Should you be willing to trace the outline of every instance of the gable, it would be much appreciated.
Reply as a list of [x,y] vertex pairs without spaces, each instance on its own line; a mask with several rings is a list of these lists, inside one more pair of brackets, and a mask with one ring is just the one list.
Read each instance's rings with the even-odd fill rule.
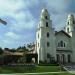
[[71,36],[64,31],[62,30],[60,31],[55,33],[55,36],[59,35],[62,36],[63,35],[69,38],[71,38]]
[[60,31],[55,34],[56,40],[56,44],[57,48],[62,49],[58,47],[60,46],[58,46],[61,40],[62,41],[63,41],[64,44],[65,42],[65,47],[61,48],[65,50],[71,49],[70,48],[71,39],[70,41],[71,37],[72,36],[69,36],[66,32],[62,31]]

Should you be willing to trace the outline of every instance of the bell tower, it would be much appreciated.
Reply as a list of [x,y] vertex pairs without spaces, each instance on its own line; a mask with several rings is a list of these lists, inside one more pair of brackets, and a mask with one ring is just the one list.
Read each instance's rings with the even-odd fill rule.
[[72,58],[71,56],[72,62],[74,62],[75,64],[75,20],[74,15],[70,14],[71,15],[68,15],[67,23],[66,32],[71,36],[71,40],[69,41],[71,41],[70,46],[71,44],[72,54]]
[[38,26],[36,34],[37,47],[38,61],[39,64],[39,61],[46,62],[51,62],[51,58],[53,58],[53,60],[55,60],[56,54],[55,43],[55,39],[54,32],[52,28],[52,20],[51,20],[48,12],[47,9],[42,9],[42,10],[39,23]]
[[67,24],[66,28],[66,32],[71,36],[72,36],[72,32],[75,31],[75,19],[73,15],[71,14],[68,15],[66,26]]

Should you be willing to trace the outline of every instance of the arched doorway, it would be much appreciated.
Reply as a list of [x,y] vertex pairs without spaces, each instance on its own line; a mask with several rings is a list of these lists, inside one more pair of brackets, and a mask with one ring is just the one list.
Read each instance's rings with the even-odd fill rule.
[[65,54],[62,54],[62,63],[65,63]]
[[50,61],[50,57],[51,57],[49,53],[47,53],[47,63],[48,63],[52,62]]
[[57,62],[60,62],[60,55],[59,54],[55,55],[57,56]]
[[68,61],[69,64],[71,61],[71,55],[69,54],[67,55]]

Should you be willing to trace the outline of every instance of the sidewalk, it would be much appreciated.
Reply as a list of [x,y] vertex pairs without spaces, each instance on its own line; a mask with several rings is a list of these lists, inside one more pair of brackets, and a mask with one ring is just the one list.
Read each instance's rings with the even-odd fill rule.
[[49,74],[53,74],[64,73],[69,73],[67,72],[41,72],[39,73],[20,73],[8,74],[0,74],[3,75],[35,75],[42,74],[40,75]]

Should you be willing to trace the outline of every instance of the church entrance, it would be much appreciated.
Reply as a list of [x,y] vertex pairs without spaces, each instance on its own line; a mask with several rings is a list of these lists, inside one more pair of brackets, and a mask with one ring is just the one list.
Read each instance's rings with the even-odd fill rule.
[[66,58],[65,60],[65,55],[63,54],[61,55],[57,54],[57,62],[59,63],[63,63],[64,65]]
[[47,53],[47,63],[50,63],[50,57],[51,57],[49,53]]
[[62,54],[62,62],[64,65],[65,61],[65,56],[66,55]]
[[55,61],[54,57],[52,57],[48,52],[47,55],[47,63],[54,63]]

